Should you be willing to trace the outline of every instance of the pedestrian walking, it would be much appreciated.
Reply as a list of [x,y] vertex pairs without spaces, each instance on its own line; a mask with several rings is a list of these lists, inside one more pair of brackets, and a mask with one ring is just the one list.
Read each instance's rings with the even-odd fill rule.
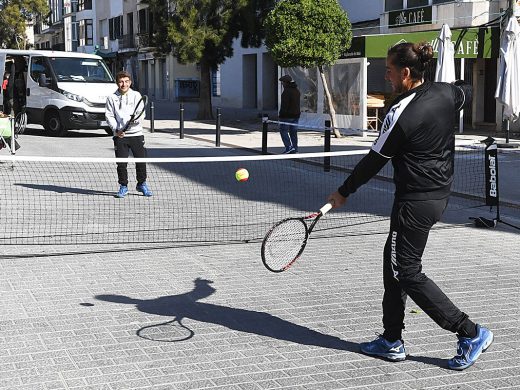
[[279,80],[281,81],[283,88],[279,113],[279,120],[281,121],[279,129],[282,140],[285,147],[284,153],[298,153],[298,128],[297,124],[300,117],[300,93],[294,80],[288,75],[284,75]]

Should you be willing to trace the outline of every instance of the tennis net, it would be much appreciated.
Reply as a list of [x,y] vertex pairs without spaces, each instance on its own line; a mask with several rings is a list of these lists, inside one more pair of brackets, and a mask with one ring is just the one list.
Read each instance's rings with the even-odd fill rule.
[[[170,243],[174,244],[197,243],[251,242],[261,240],[269,228],[280,219],[302,216],[319,209],[326,201],[326,197],[341,184],[358,161],[366,154],[366,149],[339,152],[286,155],[132,159],[98,158],[67,158],[12,156],[0,157],[1,188],[0,193],[0,244],[46,245],[51,244]],[[313,238],[353,234],[382,233],[386,231],[393,198],[392,168],[390,162],[368,183],[351,196],[345,206],[330,213],[323,219],[313,234]],[[450,201],[449,210],[462,210],[484,206],[484,148],[458,150],[456,154],[454,193]],[[153,193],[153,197],[144,197],[135,190],[135,161],[147,162],[148,183]],[[114,198],[118,188],[115,162],[128,162],[129,195],[122,199]],[[237,168],[246,168],[251,175],[247,182],[239,182],[234,178]],[[449,224],[467,223],[468,217],[447,213]],[[327,170],[326,159],[330,159],[330,169]]]

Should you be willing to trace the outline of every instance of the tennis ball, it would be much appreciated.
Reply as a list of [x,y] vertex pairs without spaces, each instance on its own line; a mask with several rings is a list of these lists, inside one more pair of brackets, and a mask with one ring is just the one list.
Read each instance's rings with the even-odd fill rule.
[[242,182],[247,181],[249,177],[249,172],[244,168],[240,168],[236,171],[235,176],[236,180]]

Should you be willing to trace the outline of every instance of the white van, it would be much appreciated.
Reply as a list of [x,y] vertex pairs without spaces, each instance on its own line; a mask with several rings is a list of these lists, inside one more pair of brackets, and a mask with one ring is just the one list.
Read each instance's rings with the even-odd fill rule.
[[[117,88],[114,78],[100,56],[73,52],[29,50],[16,50],[2,49],[0,53],[0,69],[3,73],[5,81],[7,74],[11,80],[3,84],[10,87],[1,91],[0,103],[5,112],[7,107],[12,107],[15,114],[25,107],[28,123],[43,125],[46,131],[54,136],[61,136],[71,129],[105,129],[108,134],[112,134],[105,120],[105,104],[107,96],[115,92]],[[12,100],[13,104],[8,103],[9,96]]]

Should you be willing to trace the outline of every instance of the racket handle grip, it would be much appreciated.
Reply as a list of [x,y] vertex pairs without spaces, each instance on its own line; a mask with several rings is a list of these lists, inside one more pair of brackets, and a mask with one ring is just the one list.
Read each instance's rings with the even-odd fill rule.
[[324,215],[329,211],[332,209],[332,204],[330,203],[325,204],[320,210],[320,212],[323,216]]

